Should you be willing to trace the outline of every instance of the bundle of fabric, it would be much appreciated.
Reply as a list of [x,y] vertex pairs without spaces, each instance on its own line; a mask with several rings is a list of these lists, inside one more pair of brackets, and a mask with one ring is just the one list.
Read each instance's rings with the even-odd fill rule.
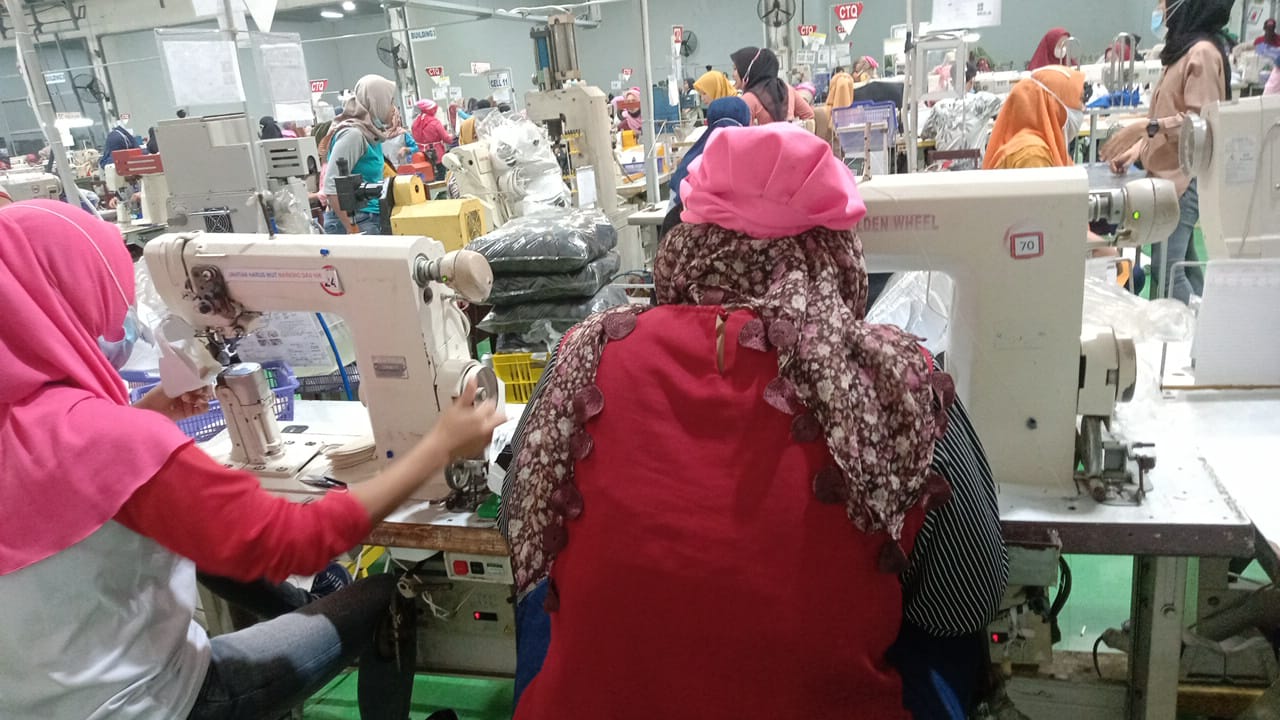
[[499,335],[498,351],[542,350],[555,343],[563,333],[589,315],[627,302],[625,292],[608,285],[620,268],[620,259],[616,252],[617,232],[605,215],[595,210],[574,210],[566,212],[549,212],[518,218],[472,242],[469,248],[485,256],[494,272],[494,285],[489,298],[495,308],[478,324],[481,330]]
[[[922,127],[921,137],[936,139],[936,149],[944,151],[981,149],[985,148],[991,122],[999,111],[1004,101],[1003,97],[987,92],[966,93],[962,98],[946,98],[938,101]],[[970,170],[981,168],[981,155],[978,160],[958,160],[948,165],[951,170]]]

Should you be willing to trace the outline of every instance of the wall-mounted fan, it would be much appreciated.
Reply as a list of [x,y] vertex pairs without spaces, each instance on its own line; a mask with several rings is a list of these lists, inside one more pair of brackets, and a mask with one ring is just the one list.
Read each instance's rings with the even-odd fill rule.
[[682,57],[689,58],[697,51],[699,45],[699,41],[697,36],[693,31],[685,30],[683,34],[680,50]]
[[72,75],[72,84],[78,98],[84,103],[101,104],[107,97],[96,77],[90,74],[84,73]]
[[795,16],[795,0],[759,0],[757,10],[759,19],[769,25],[776,28],[788,25]]
[[403,70],[408,68],[408,61],[403,57],[404,51],[404,45],[390,36],[384,36],[377,42],[377,52],[379,59],[385,66],[394,70]]

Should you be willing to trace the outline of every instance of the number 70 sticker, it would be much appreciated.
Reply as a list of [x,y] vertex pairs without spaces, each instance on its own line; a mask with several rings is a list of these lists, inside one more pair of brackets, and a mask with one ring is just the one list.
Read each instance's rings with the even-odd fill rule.
[[1039,257],[1044,254],[1044,236],[1042,232],[1021,232],[1010,235],[1010,254],[1013,259],[1019,260]]

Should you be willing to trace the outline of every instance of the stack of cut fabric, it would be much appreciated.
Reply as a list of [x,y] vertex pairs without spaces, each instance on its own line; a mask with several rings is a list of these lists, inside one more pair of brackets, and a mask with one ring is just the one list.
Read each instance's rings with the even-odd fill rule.
[[495,307],[479,324],[480,329],[499,336],[494,350],[502,352],[550,349],[566,331],[590,315],[627,302],[626,292],[609,284],[621,265],[616,251],[617,233],[605,215],[596,210],[573,210],[537,214],[514,219],[502,227],[473,241],[468,248],[485,255],[494,273],[494,285],[489,300]]

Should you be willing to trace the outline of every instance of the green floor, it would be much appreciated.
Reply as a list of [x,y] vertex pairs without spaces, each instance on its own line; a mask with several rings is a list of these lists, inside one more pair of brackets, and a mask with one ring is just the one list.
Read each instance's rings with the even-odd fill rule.
[[[461,720],[510,720],[514,684],[510,680],[504,681],[454,677],[420,675],[415,679],[414,702],[411,719],[421,720],[434,711],[444,709],[454,709]],[[359,720],[356,698],[357,679],[355,671],[341,676],[306,703],[304,714],[305,720]]]

